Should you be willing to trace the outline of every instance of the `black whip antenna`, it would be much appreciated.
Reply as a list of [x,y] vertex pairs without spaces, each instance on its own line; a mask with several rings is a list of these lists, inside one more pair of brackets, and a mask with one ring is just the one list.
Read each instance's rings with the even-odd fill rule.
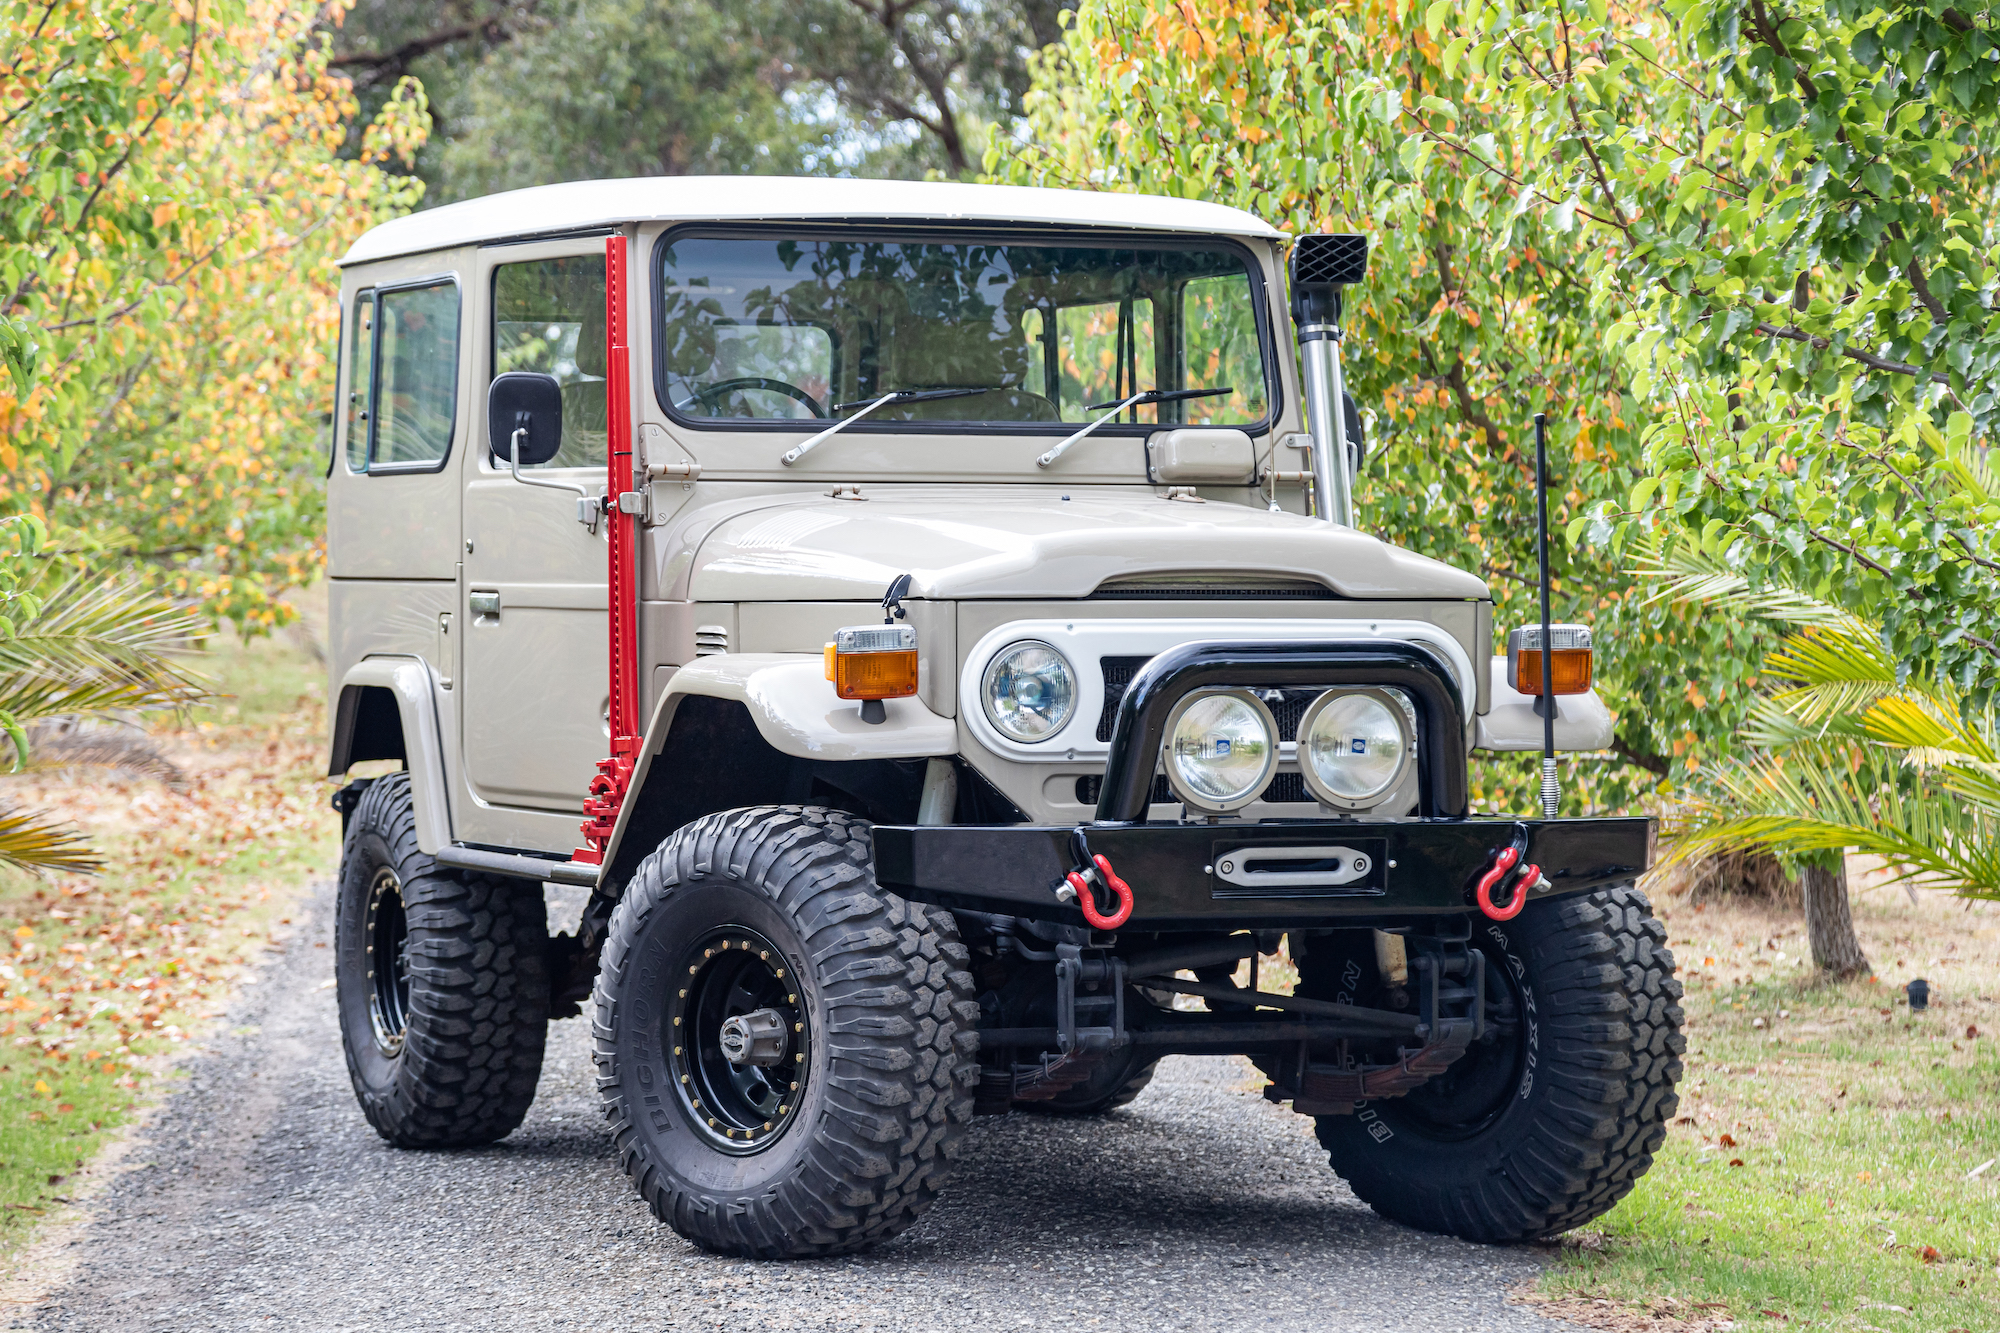
[[1548,525],[1547,415],[1538,412],[1534,418],[1536,445],[1537,543],[1539,564],[1541,698],[1537,701],[1544,723],[1541,795],[1544,818],[1556,819],[1560,800],[1560,789],[1557,774],[1554,733],[1556,708],[1553,686],[1551,615],[1551,586]]

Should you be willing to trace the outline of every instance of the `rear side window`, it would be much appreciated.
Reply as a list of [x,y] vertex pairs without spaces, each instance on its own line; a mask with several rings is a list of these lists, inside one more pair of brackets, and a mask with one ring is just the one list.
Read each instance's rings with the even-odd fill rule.
[[374,473],[438,470],[449,454],[455,420],[459,329],[459,296],[455,281],[445,281],[366,293],[357,299],[349,375],[347,459],[351,471]]
[[348,321],[351,342],[348,350],[346,395],[344,404],[346,455],[349,471],[366,472],[368,454],[374,313],[374,292],[361,293],[356,299],[354,310]]
[[494,271],[493,372],[528,371],[552,375],[562,387],[562,448],[544,467],[606,466],[607,458],[604,259],[597,255],[563,257],[503,265]]

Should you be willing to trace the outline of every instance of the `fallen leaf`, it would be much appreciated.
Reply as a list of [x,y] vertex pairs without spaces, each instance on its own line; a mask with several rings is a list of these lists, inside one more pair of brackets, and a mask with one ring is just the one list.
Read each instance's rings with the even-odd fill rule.
[[1731,1158],[1728,1165],[1732,1167],[1741,1167],[1745,1165],[1744,1159],[1739,1158]]
[[1934,1264],[1940,1261],[1942,1255],[1935,1246],[1925,1245],[1920,1252],[1923,1263],[1927,1265]]
[[1718,1141],[1719,1145],[1723,1147],[1733,1147],[1737,1146],[1736,1141],[1731,1134],[1725,1132],[1720,1137]]

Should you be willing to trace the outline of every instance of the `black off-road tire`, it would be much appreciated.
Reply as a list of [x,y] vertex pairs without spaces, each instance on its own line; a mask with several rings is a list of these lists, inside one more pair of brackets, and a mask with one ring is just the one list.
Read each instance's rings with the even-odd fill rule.
[[[429,1148],[477,1145],[500,1139],[520,1125],[534,1099],[544,1053],[549,999],[545,969],[546,909],[540,886],[442,868],[418,849],[408,774],[396,774],[374,781],[360,796],[344,837],[335,931],[337,1000],[347,1064],[356,1094],[367,1119],[383,1138],[400,1147]],[[391,876],[407,943],[407,986],[400,989],[400,1040],[384,1041],[377,1028],[379,968],[395,966],[388,949],[370,950],[390,893],[384,876]]]
[[1046,1100],[1025,1100],[1014,1103],[1017,1109],[1044,1114],[1071,1116],[1100,1115],[1130,1104],[1152,1082],[1159,1059],[1144,1060],[1134,1051],[1117,1052],[1086,1079]]
[[[1361,1199],[1391,1221],[1476,1241],[1509,1242],[1545,1238],[1580,1225],[1611,1209],[1648,1169],[1679,1103],[1674,1086],[1682,1073],[1681,992],[1663,928],[1643,893],[1630,886],[1531,903],[1517,919],[1502,924],[1475,917],[1474,938],[1488,952],[1490,988],[1500,967],[1512,975],[1520,1009],[1519,1040],[1508,1047],[1510,1063],[1484,1082],[1499,1093],[1463,1100],[1465,1119],[1453,1124],[1450,1072],[1410,1095],[1361,1104],[1354,1115],[1317,1116],[1317,1134],[1334,1167]],[[1475,1049],[1465,1060],[1498,1058]]]
[[[709,815],[681,829],[641,864],[611,919],[594,996],[595,1057],[602,1100],[625,1171],[657,1217],[696,1245],[736,1257],[785,1258],[852,1252],[895,1236],[928,1210],[944,1183],[972,1113],[977,1071],[976,1003],[965,949],[949,913],[886,893],[874,882],[868,824],[843,813],[819,808],[761,807]],[[700,1012],[676,1019],[718,954],[742,976],[783,977],[775,1002],[791,1002],[785,1025],[798,1043],[766,1077],[797,1080],[772,1120],[736,1131],[709,1113],[730,1097],[726,1084],[712,1079],[708,1103],[687,1079],[706,1047]]]

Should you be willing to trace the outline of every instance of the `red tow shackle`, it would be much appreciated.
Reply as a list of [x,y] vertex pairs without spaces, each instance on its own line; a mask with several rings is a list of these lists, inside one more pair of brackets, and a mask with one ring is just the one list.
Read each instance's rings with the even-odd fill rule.
[[1483,874],[1478,882],[1475,895],[1477,904],[1484,915],[1495,921],[1508,921],[1519,915],[1525,906],[1530,890],[1543,880],[1539,866],[1525,865],[1513,877],[1514,889],[1511,899],[1505,907],[1496,907],[1493,898],[1493,891],[1507,881],[1515,867],[1524,857],[1526,849],[1525,828],[1512,843],[1498,854],[1492,866]]
[[[1092,853],[1083,828],[1073,828],[1070,841],[1075,866],[1064,875],[1069,892],[1075,895],[1076,903],[1088,924],[1095,929],[1105,931],[1114,930],[1126,923],[1134,910],[1134,893],[1128,884],[1117,875],[1107,857]],[[1117,907],[1108,915],[1099,911],[1092,881],[1103,883],[1117,899]]]

